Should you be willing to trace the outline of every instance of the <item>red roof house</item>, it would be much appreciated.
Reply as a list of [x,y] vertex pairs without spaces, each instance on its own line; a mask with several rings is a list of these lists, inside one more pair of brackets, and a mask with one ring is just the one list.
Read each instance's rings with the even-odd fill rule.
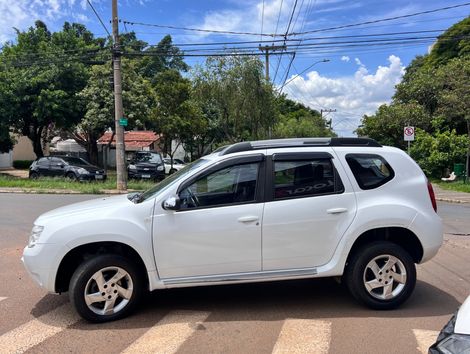
[[[160,151],[158,144],[161,136],[151,131],[126,131],[124,135],[125,147],[125,151],[155,150]],[[98,145],[108,145],[113,135],[112,132],[106,132],[97,141]],[[116,136],[114,135],[111,145],[112,148],[115,148],[116,144]]]

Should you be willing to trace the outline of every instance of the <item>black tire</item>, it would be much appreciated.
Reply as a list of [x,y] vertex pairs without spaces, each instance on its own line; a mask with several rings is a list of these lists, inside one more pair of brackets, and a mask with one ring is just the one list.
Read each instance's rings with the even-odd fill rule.
[[77,180],[77,176],[74,174],[76,173],[70,172],[66,174],[66,178],[67,178],[72,181],[76,181]]
[[169,174],[170,175],[176,172],[177,170],[173,168],[174,169],[170,169]]
[[[416,270],[414,262],[410,255],[402,248],[398,245],[387,241],[378,241],[364,246],[355,252],[348,262],[344,276],[346,284],[351,294],[361,303],[373,309],[380,310],[389,310],[397,307],[407,300],[413,292],[416,282]],[[386,267],[387,256],[392,256],[399,260],[390,270],[385,271]],[[371,290],[367,290],[365,283],[373,280],[379,287]],[[385,294],[385,285],[381,284],[389,284],[388,289],[393,289],[389,299],[382,298]],[[376,273],[367,265],[374,261],[379,266]],[[402,283],[395,280],[395,276],[401,278]],[[406,279],[402,279],[404,274]]]
[[[98,255],[82,263],[75,271],[70,281],[69,288],[69,297],[72,304],[81,317],[91,322],[98,323],[111,321],[123,318],[129,315],[135,308],[138,304],[143,294],[143,283],[142,276],[135,265],[124,257],[117,255],[110,254],[108,255]],[[124,277],[115,284],[108,284],[106,289],[107,293],[103,292],[106,296],[110,296],[117,291],[115,286],[119,286],[125,289],[131,287],[132,291],[128,300],[126,300],[118,294],[116,294],[116,302],[115,308],[123,307],[114,313],[108,314],[100,314],[93,311],[87,304],[85,300],[85,292],[94,286],[98,294],[104,289],[98,290],[97,283],[92,280],[92,276],[101,270],[106,270],[102,273],[105,280],[107,274],[111,279],[113,275],[113,270],[106,271],[107,268],[118,267],[125,271],[132,281],[128,282]],[[106,305],[104,300],[92,304],[95,311],[102,305]],[[92,294],[96,291],[92,289]]]
[[29,174],[29,178],[32,179],[37,179],[39,178],[39,174],[36,172],[32,172]]

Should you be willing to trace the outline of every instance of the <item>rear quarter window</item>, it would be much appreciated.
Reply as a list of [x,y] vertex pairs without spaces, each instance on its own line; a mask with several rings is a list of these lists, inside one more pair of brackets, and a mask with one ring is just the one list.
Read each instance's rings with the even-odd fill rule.
[[373,154],[346,154],[346,160],[360,188],[366,190],[377,188],[383,185],[393,179],[395,174],[391,166],[382,156]]

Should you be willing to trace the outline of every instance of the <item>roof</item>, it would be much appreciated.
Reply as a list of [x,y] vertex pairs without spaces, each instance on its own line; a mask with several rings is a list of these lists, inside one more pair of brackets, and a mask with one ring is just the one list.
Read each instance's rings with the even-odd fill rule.
[[[124,139],[126,150],[139,150],[144,147],[148,147],[160,139],[159,135],[152,131],[126,131],[124,135]],[[112,136],[112,132],[105,132],[97,141],[98,144],[109,144],[110,140]],[[114,134],[113,140],[111,146],[115,146],[116,142],[116,137]]]
[[334,137],[332,138],[303,138],[283,139],[263,140],[257,141],[236,143],[232,145],[223,147],[217,150],[221,155],[226,155],[231,153],[254,150],[274,148],[297,147],[320,146],[338,146],[361,147],[369,146],[370,147],[383,147],[373,139],[365,138],[338,138]]

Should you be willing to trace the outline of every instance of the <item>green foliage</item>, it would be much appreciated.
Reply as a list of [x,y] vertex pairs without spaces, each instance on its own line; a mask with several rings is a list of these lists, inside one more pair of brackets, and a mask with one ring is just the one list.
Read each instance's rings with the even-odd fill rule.
[[[37,21],[35,25],[24,32],[17,31],[17,38],[15,43],[9,43],[4,46],[0,55],[0,98],[2,108],[0,112],[0,123],[8,126],[16,132],[27,136],[32,140],[34,151],[37,156],[42,156],[42,141],[47,135],[48,131],[54,128],[66,128],[79,121],[82,115],[76,94],[85,87],[88,77],[86,62],[92,58],[88,55],[83,55],[91,49],[98,50],[103,41],[94,42],[92,34],[82,25],[65,23],[62,31],[51,34],[44,23]],[[90,54],[95,57],[96,52]]]
[[206,127],[206,121],[197,103],[191,99],[191,82],[187,79],[183,78],[179,72],[174,70],[167,70],[157,74],[155,89],[158,101],[159,102],[154,111],[153,116],[153,123],[156,131],[162,134],[164,138],[164,151],[172,157],[174,152],[171,147],[171,142],[174,140],[184,144],[191,144],[196,136],[203,133]]
[[272,86],[264,80],[263,65],[258,57],[244,57],[223,57],[207,59],[204,67],[198,65],[193,73],[193,93],[194,97],[200,105],[208,121],[210,135],[201,138],[201,145],[207,145],[225,142],[235,142],[245,140],[255,140],[269,137],[269,130],[273,127],[277,114],[275,107],[274,94]]
[[421,166],[426,175],[439,178],[444,175],[447,169],[452,171],[454,163],[460,163],[464,162],[467,149],[470,142],[467,136],[463,135],[458,135],[455,130],[449,131],[438,132],[433,135],[427,133],[420,129],[416,129],[416,139],[411,146],[410,153],[411,157]]
[[278,138],[311,137],[317,137],[332,136],[335,134],[327,126],[326,121],[321,117],[320,113],[301,104],[286,98],[283,96],[277,100],[277,104],[280,114],[274,128],[273,137]]
[[13,163],[13,167],[16,169],[29,169],[29,168],[33,162],[32,160],[14,160]]

